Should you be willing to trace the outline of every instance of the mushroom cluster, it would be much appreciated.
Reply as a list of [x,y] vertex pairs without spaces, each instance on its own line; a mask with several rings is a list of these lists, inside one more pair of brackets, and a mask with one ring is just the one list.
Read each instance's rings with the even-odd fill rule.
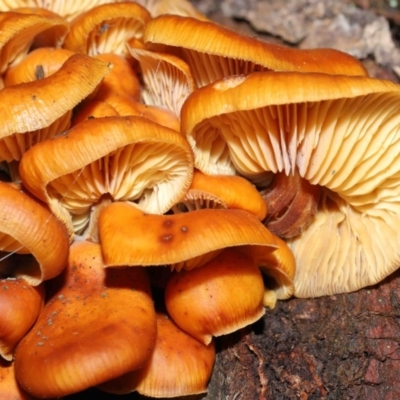
[[41,2],[33,0],[10,4],[0,1],[0,33],[2,122],[0,126],[0,313],[0,382],[0,398],[60,398],[93,387],[116,395],[136,391],[149,397],[177,397],[205,392],[215,359],[215,337],[228,334],[260,319],[267,308],[294,295],[305,297],[350,291],[377,282],[398,266],[400,171],[398,152],[400,117],[400,86],[369,77],[359,61],[336,50],[294,50],[238,34],[208,20],[185,1],[82,1],[66,6],[64,1]]

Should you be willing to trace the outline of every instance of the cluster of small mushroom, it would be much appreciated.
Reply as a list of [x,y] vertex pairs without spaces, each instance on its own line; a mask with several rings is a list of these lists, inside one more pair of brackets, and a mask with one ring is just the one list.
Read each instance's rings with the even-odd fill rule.
[[0,49],[2,122],[0,126],[0,159],[4,176],[0,184],[0,278],[0,356],[0,397],[25,399],[62,397],[94,386],[111,393],[137,392],[153,397],[173,397],[205,392],[215,358],[214,336],[230,333],[256,321],[281,298],[314,296],[351,291],[378,281],[398,267],[400,236],[400,163],[397,146],[400,141],[400,86],[368,77],[360,62],[337,50],[294,50],[242,36],[208,20],[184,1],[78,2],[23,0],[24,9],[0,0]]

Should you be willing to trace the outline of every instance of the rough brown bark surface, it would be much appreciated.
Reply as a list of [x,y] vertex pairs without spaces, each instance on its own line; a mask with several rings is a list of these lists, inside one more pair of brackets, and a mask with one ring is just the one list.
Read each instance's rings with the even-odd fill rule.
[[400,398],[400,384],[398,377],[400,370],[400,351],[399,347],[400,331],[400,274],[397,273],[378,286],[362,290],[356,293],[307,300],[295,299],[279,303],[276,309],[267,313],[261,322],[256,324],[247,332],[243,331],[219,340],[221,350],[211,383],[207,399],[247,400],[260,399],[339,399],[392,400]]

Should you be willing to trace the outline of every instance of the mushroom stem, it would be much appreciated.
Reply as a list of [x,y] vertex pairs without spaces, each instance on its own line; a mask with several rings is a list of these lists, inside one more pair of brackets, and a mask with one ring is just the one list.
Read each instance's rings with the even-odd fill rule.
[[317,185],[313,185],[304,179],[296,172],[292,175],[288,176],[283,173],[278,173],[269,187],[261,192],[262,195],[268,206],[268,212],[265,224],[271,232],[283,238],[291,238],[298,235],[309,225],[317,211],[321,192],[321,187]]

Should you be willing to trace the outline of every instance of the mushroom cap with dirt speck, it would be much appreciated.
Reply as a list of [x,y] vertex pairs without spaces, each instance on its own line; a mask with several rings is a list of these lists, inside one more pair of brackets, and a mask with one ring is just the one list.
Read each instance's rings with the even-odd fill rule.
[[[271,234],[258,218],[249,212],[237,209],[202,209],[181,214],[167,215],[151,215],[145,214],[132,205],[125,203],[117,202],[103,208],[99,217],[99,233],[104,259],[107,267],[117,267],[122,265],[161,266],[169,265],[176,271],[201,268],[206,263],[214,258],[227,247],[247,247],[249,253],[253,253],[258,267],[272,279],[276,284],[272,290],[275,294],[275,298],[283,299],[290,297],[293,293],[293,279],[295,272],[295,263],[290,251],[285,243],[276,236]],[[272,303],[266,305],[274,307]]]
[[[103,78],[108,74],[109,70],[108,64],[85,55],[75,54],[70,57],[57,72],[46,78],[5,88],[0,91],[0,106],[2,110],[2,123],[0,127],[0,159],[8,161],[19,160],[27,149],[31,148],[34,144],[56,135],[69,127],[72,111],[75,106],[94,91]],[[67,95],[59,96],[67,91]]]
[[[3,12],[0,17],[0,73],[4,73],[9,66],[16,64],[22,60],[28,52],[36,36],[41,33],[57,26],[60,27],[59,34],[62,38],[68,28],[68,23],[62,18],[56,15],[50,16],[46,16],[38,14],[26,14],[14,12]],[[56,43],[60,38],[55,38]]]
[[104,268],[99,244],[82,241],[71,246],[68,268],[52,283],[51,295],[33,327],[18,345],[15,354],[15,372],[19,383],[28,393],[41,398],[56,398],[72,394],[114,378],[143,366],[150,357],[156,340],[156,317],[150,290],[150,282],[146,270],[142,268],[123,268],[110,270]]
[[71,51],[64,49],[52,47],[43,47],[34,50],[27,54],[25,58],[21,62],[14,66],[7,69],[4,75],[4,83],[6,87],[24,83],[30,82],[48,77],[60,69],[67,59],[75,53]]
[[398,249],[400,237],[397,227],[400,221],[400,160],[398,156],[400,149],[400,86],[391,82],[370,78],[308,73],[280,72],[261,72],[248,75],[228,78],[197,90],[187,100],[182,110],[182,133],[186,134],[195,154],[195,166],[206,173],[239,173],[254,182],[266,178],[272,173],[283,172],[287,175],[298,172],[301,178],[322,188],[318,211],[313,222],[298,236],[287,241],[296,259],[295,296],[311,297],[357,290],[380,281],[398,267],[400,260]]
[[127,51],[125,47],[125,42],[131,38],[142,39],[145,24],[151,19],[149,12],[145,8],[134,2],[119,2],[117,3],[103,4],[92,8],[82,13],[71,22],[70,29],[64,41],[63,47],[73,51],[94,56],[101,53],[115,53],[123,56]]

